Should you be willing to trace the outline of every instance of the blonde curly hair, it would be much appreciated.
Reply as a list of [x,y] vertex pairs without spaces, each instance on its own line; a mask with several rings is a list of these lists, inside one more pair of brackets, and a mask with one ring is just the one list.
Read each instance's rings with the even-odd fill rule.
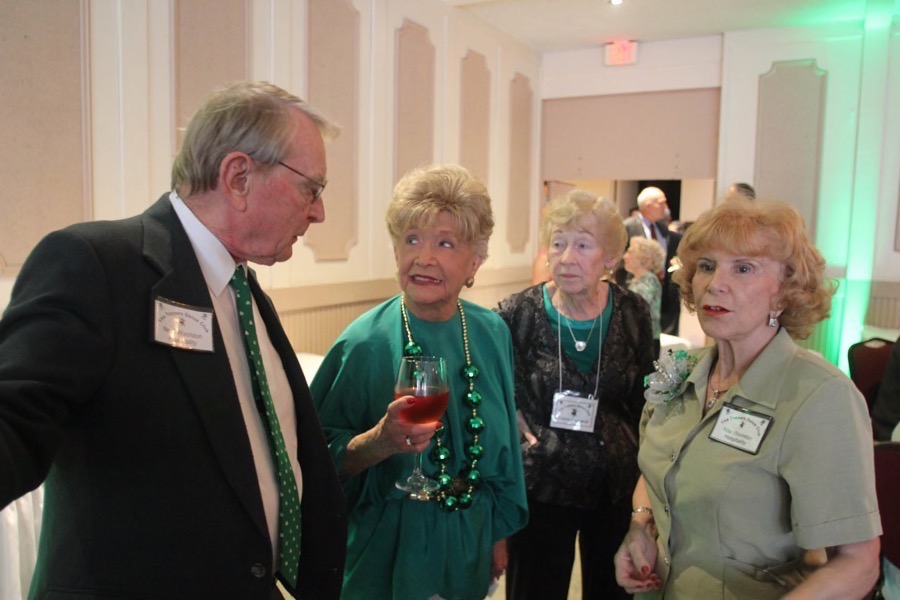
[[456,223],[457,231],[462,241],[473,246],[475,252],[482,260],[487,258],[489,241],[494,225],[490,197],[483,181],[462,166],[447,163],[417,168],[404,175],[396,185],[385,218],[392,241],[396,245],[400,237],[412,227],[428,227],[442,211],[450,214]]

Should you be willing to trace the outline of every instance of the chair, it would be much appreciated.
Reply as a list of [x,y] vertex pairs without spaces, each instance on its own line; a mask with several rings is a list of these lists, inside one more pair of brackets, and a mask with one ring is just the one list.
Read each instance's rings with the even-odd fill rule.
[[876,485],[876,491],[879,507],[883,531],[881,542],[881,554],[895,565],[900,566],[900,442],[881,442],[874,445],[874,462]]
[[870,411],[878,393],[879,386],[885,372],[894,342],[880,338],[873,338],[850,345],[848,352],[848,358],[850,377],[865,398]]

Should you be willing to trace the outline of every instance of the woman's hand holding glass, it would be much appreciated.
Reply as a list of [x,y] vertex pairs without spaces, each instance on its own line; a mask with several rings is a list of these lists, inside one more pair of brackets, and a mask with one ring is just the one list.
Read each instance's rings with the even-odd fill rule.
[[418,401],[412,395],[405,395],[399,397],[388,405],[381,424],[381,437],[388,448],[385,456],[400,453],[415,453],[425,451],[430,445],[439,422],[432,422],[419,424],[409,422],[400,414]]
[[[449,397],[449,388],[446,376],[446,364],[442,357],[403,357],[399,368],[395,392],[395,399],[405,401],[406,405],[397,414],[399,420],[410,426],[404,437],[405,444],[418,452],[414,471],[407,479],[396,482],[398,488],[409,493],[412,499],[428,500],[428,493],[438,490],[437,482],[426,477],[422,471],[422,452],[426,449],[435,428],[446,410]],[[414,426],[428,424],[431,429],[431,434],[424,445]]]

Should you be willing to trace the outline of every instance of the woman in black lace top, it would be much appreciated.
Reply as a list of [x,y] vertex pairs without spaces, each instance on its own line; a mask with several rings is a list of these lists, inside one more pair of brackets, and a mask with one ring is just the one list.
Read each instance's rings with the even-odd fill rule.
[[631,507],[631,492],[637,477],[637,428],[643,403],[643,378],[653,370],[653,341],[648,305],[638,296],[610,282],[607,276],[622,257],[626,242],[626,231],[614,205],[578,189],[548,204],[540,238],[547,247],[552,280],[502,300],[497,311],[511,329],[515,356],[516,400],[523,436],[523,456],[530,513],[529,525],[509,539],[509,563],[506,585],[508,599],[566,599],[578,536],[582,568],[583,598],[628,598],[614,580],[613,556],[627,528]]

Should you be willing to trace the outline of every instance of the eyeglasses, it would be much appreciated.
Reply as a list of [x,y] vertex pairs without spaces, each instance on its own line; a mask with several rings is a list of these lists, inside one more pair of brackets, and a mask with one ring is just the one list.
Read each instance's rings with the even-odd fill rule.
[[315,201],[321,197],[327,184],[327,180],[324,182],[320,182],[293,168],[281,161],[278,161],[278,164],[299,175],[315,186],[312,189],[312,200]]

